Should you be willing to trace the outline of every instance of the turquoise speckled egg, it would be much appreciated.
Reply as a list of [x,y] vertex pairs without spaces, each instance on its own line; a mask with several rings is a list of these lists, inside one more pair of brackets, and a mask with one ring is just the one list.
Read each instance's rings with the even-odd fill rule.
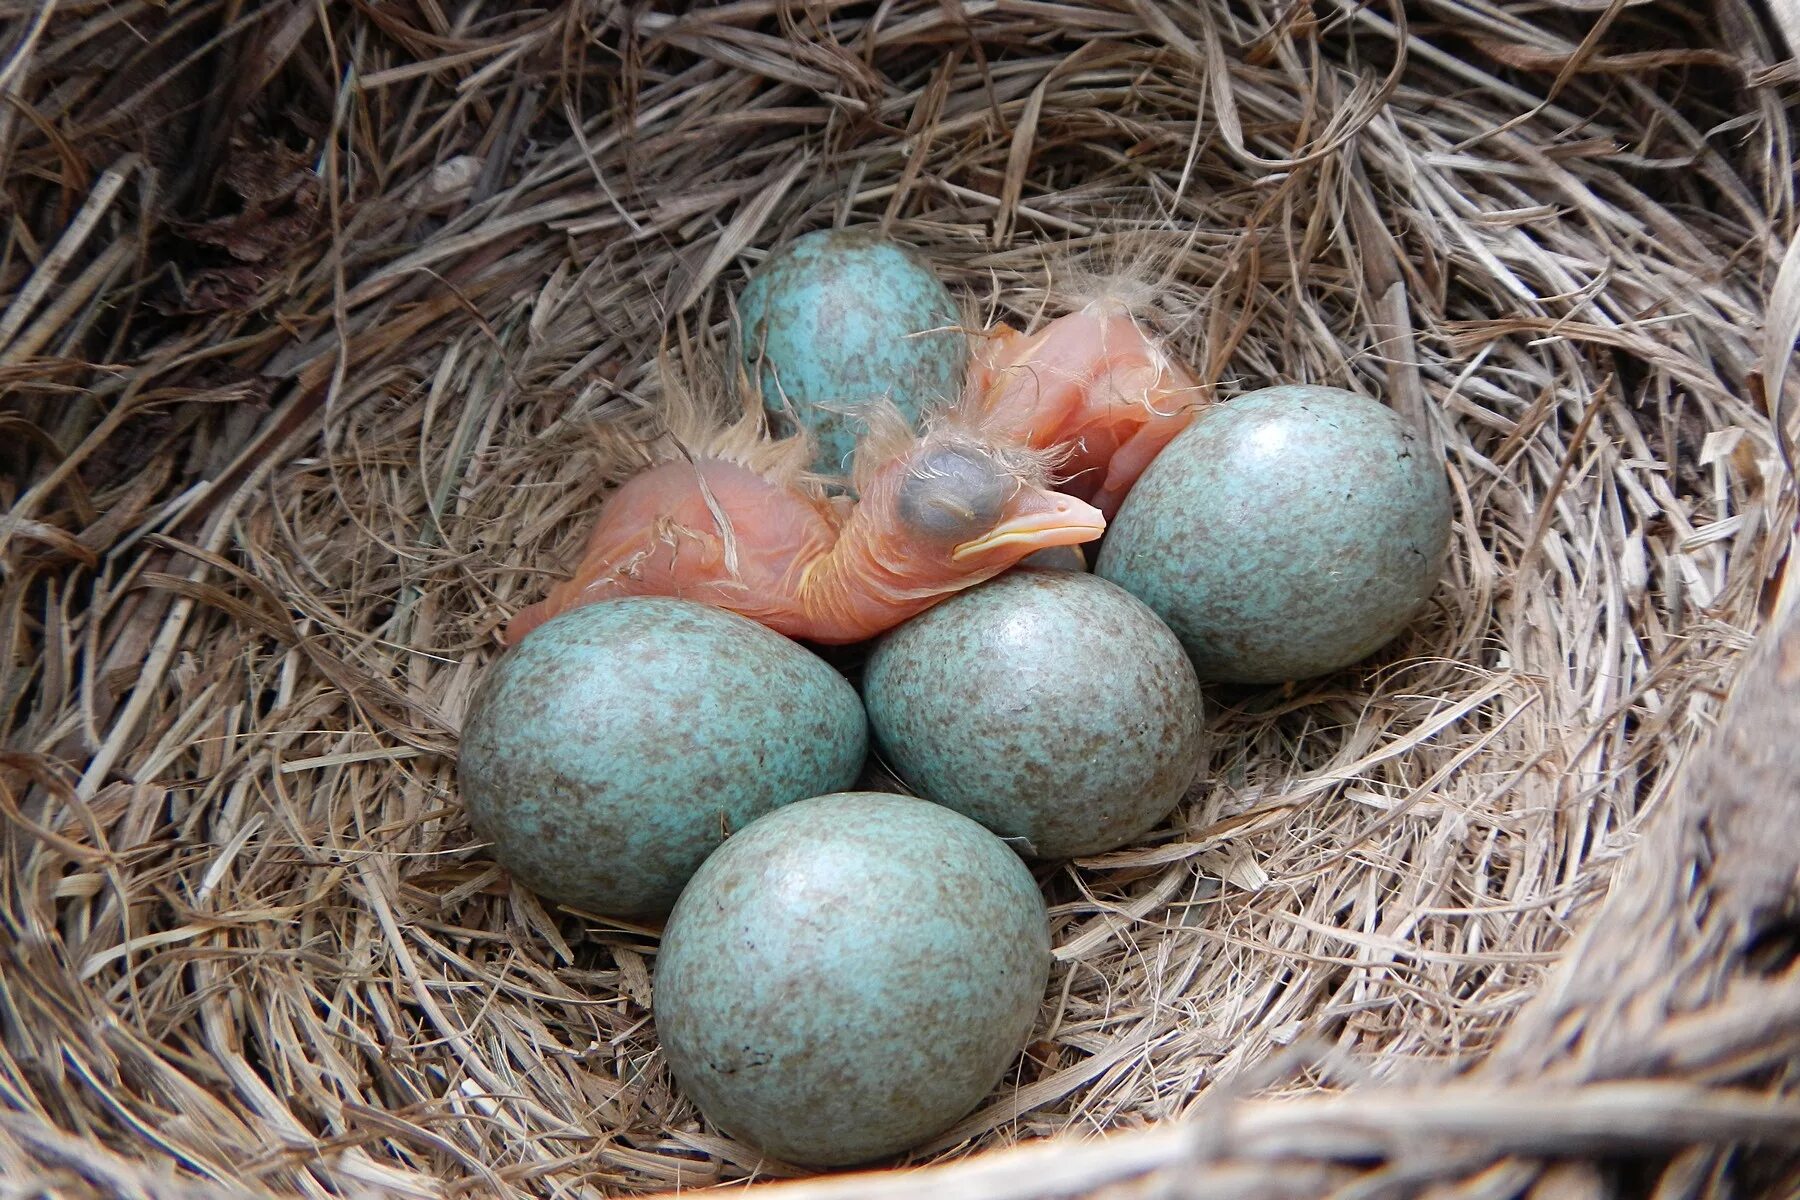
[[1104,852],[1140,839],[1174,808],[1197,775],[1202,755],[1202,705],[1197,677],[1175,636],[1148,607],[1117,586],[1091,574],[1022,567],[945,601],[884,635],[870,656],[861,682],[873,732],[887,762],[918,794],[967,814],[1029,854],[1055,859]]
[[458,769],[462,798],[476,832],[493,843],[493,856],[522,883],[550,899],[613,916],[660,916],[668,912],[689,876],[726,836],[780,805],[852,785],[867,752],[866,717],[853,687],[818,657],[753,621],[709,606],[668,598],[627,598],[586,605],[547,622],[491,666],[463,723]]
[[827,230],[806,234],[775,251],[753,275],[739,299],[739,353],[755,373],[776,433],[791,433],[796,422],[813,432],[819,446],[815,469],[828,474],[845,474],[864,422],[845,408],[886,398],[915,423],[924,407],[957,396],[968,352],[966,336],[955,330],[961,318],[949,293],[930,268],[909,249],[864,230]]
[[713,1123],[781,1160],[824,1167],[864,1162],[908,1149],[945,1130],[991,1092],[1022,1048],[1043,998],[1050,962],[1047,909],[1030,873],[1009,849],[980,826],[948,809],[909,797],[861,792],[824,796],[783,807],[729,840],[697,872],[669,918],[656,962],[653,1007],[659,1039],[680,1088]]
[[1088,563],[1081,546],[1070,545],[1048,548],[1037,551],[1025,558],[1020,565],[1078,572],[1088,571]]
[[1387,407],[1344,390],[1320,386],[1279,386],[1257,391],[1205,411],[1155,459],[1122,504],[1098,556],[1096,571],[1146,601],[1179,636],[1203,679],[1260,684],[1311,677],[1354,663],[1396,637],[1424,608],[1441,577],[1450,535],[1451,507],[1442,464],[1431,454],[1425,438]]

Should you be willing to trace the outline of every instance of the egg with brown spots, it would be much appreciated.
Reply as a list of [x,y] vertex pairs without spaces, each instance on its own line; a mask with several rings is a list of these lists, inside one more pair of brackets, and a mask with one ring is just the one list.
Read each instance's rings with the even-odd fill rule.
[[826,663],[797,644],[744,617],[690,601],[646,596],[604,601],[570,611],[546,623],[491,665],[463,724],[458,770],[462,799],[477,833],[492,844],[492,855],[521,883],[552,900],[609,916],[658,917],[667,913],[695,868],[733,832],[780,805],[852,785],[867,753],[866,719],[854,688]]
[[883,760],[918,794],[967,814],[1030,855],[1052,859],[1098,853],[1131,843],[1149,832],[1177,805],[1196,776],[1201,757],[1202,703],[1196,674],[1174,635],[1145,604],[1095,574],[1023,567],[951,598],[885,635],[872,652],[863,675],[863,694]]
[[1167,622],[1186,647],[1203,680],[1241,683],[1268,683],[1313,677],[1358,662],[1401,634],[1426,608],[1442,577],[1452,530],[1452,506],[1443,463],[1424,435],[1393,410],[1372,399],[1327,386],[1269,387],[1207,409],[1150,464],[1112,521],[1094,570],[1143,600]]
[[775,250],[748,281],[739,299],[738,354],[756,377],[772,426],[781,435],[803,428],[815,438],[818,454],[813,469],[826,474],[848,473],[857,440],[867,429],[858,407],[884,400],[913,422],[930,407],[958,396],[969,350],[954,300],[927,262],[912,249],[865,228],[808,232]]
[[860,1163],[909,1149],[945,1131],[990,1094],[1022,1050],[1044,996],[1051,956],[1046,906],[1031,874],[1012,851],[973,821],[938,805],[898,795],[847,793],[806,800],[772,812],[726,842],[696,873],[668,921],[657,959],[653,1007],[658,1037],[680,1089],[715,1124],[781,1160],[820,1167]]

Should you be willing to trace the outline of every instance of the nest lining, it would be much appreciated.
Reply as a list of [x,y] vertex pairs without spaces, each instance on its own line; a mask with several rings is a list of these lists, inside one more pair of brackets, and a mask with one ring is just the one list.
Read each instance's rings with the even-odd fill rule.
[[[1369,1181],[1366,1161],[1318,1149],[1358,1095],[1424,1094],[1406,1121],[1469,1110],[1531,1130],[1467,1161],[1408,1161],[1416,1179],[1569,1187],[1552,1134],[1612,1110],[1696,1148],[1668,1168],[1717,1189],[1731,1129],[1800,1130],[1769,1051],[1795,1036],[1792,989],[1759,993],[1762,1058],[1717,1028],[1675,1065],[1620,1053],[1742,988],[1750,935],[1707,923],[1709,857],[1677,767],[1714,727],[1739,655],[1768,616],[1795,509],[1768,397],[1785,393],[1795,184],[1778,46],[1743,7],[1524,11],[1453,0],[1413,8],[1047,4],[729,5],[678,15],[605,5],[323,8],[197,3],[45,7],[14,30],[0,135],[12,219],[0,268],[9,457],[1,616],[16,663],[7,675],[0,1155],[73,1195],[571,1195],[643,1192],[792,1173],[703,1124],[670,1083],[650,1023],[655,931],[545,908],[473,846],[454,795],[455,728],[501,624],[571,562],[597,499],[634,461],[616,437],[620,412],[657,399],[651,348],[678,334],[714,355],[743,275],[782,238],[828,223],[875,224],[923,250],[976,312],[1041,321],[1097,270],[1139,278],[1152,322],[1218,399],[1276,382],[1328,383],[1383,397],[1427,431],[1449,468],[1457,514],[1453,561],[1433,613],[1372,663],[1294,688],[1216,691],[1205,783],[1146,845],[1046,873],[1060,960],[1031,1047],[991,1100],[912,1162],[960,1159],[1051,1136],[1013,1181],[1201,1178],[1185,1129],[1209,1127],[1218,1194],[1316,1194]],[[1002,1196],[1010,1159],[975,1157],[944,1185]],[[1633,960],[1575,940],[1596,927],[1646,949]],[[1739,847],[1778,875],[1785,844],[1769,835]],[[1247,1095],[1239,1142],[1209,1115]],[[1144,1140],[1082,1144],[1090,1134],[1154,1123]],[[1579,1090],[1622,1078],[1653,1090],[1622,1098]],[[1709,1133],[1670,1116],[1722,1112]]]

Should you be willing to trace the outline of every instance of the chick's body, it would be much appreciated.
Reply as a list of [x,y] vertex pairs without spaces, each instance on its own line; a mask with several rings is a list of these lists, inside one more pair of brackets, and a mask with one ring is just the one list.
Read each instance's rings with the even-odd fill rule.
[[794,612],[798,570],[829,550],[837,536],[838,521],[829,504],[798,488],[780,486],[744,465],[720,459],[659,463],[619,487],[603,506],[573,577],[553,588],[545,600],[521,612],[507,630],[507,641],[517,642],[543,622],[580,605],[614,597],[648,595],[679,597],[735,611],[790,635],[800,614]]
[[771,443],[747,443],[731,454],[701,453],[662,461],[626,481],[604,501],[578,570],[543,600],[519,613],[504,635],[513,644],[561,612],[598,600],[637,595],[675,596],[738,612],[793,638],[828,644],[860,641],[890,628],[956,592],[992,577],[1037,550],[1094,540],[1105,527],[1099,512],[1077,499],[1048,490],[1035,475],[1037,459],[963,430],[945,427],[920,436],[900,428],[867,452],[871,461],[859,475],[859,500],[831,498],[809,477],[768,467]]
[[997,435],[1016,437],[1039,449],[1060,451],[1064,456],[1058,467],[1064,490],[1088,500],[1110,518],[1150,461],[1191,422],[1200,391],[1194,377],[1176,361],[1118,304],[1098,300],[1047,324],[1032,336],[1001,323],[977,339],[961,404],[966,415]]

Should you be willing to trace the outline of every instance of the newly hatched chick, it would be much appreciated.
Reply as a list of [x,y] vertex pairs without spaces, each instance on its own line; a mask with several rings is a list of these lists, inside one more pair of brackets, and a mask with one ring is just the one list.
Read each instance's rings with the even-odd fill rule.
[[[879,421],[857,450],[857,501],[828,497],[822,481],[801,470],[812,449],[799,438],[773,442],[760,434],[759,408],[729,426],[662,439],[656,464],[623,484],[605,500],[575,575],[512,620],[503,639],[514,645],[544,621],[580,605],[623,595],[664,595],[692,599],[742,614],[791,637],[824,644],[859,642],[898,624],[949,595],[992,577],[1038,550],[1095,540],[1105,527],[1097,509],[1046,487],[1043,454],[944,421],[916,436],[896,414]],[[666,407],[679,416],[704,411],[683,388],[670,387]]]
[[1109,518],[1148,464],[1191,420],[1204,395],[1196,379],[1137,318],[1155,311],[1189,317],[1202,303],[1181,280],[1192,232],[1145,220],[1138,228],[1075,245],[1046,247],[1044,301],[1067,311],[1029,335],[1001,321],[972,338],[972,352],[960,405],[962,422],[991,436],[1016,438],[1035,448],[1058,451],[1063,490],[1090,500]]
[[977,337],[961,404],[969,420],[992,437],[1015,437],[1034,447],[1065,451],[1059,470],[1065,491],[1087,498],[1109,519],[1150,462],[1192,419],[1199,388],[1191,373],[1172,359],[1117,301],[1099,300],[1052,321],[1030,336],[1002,322]]

